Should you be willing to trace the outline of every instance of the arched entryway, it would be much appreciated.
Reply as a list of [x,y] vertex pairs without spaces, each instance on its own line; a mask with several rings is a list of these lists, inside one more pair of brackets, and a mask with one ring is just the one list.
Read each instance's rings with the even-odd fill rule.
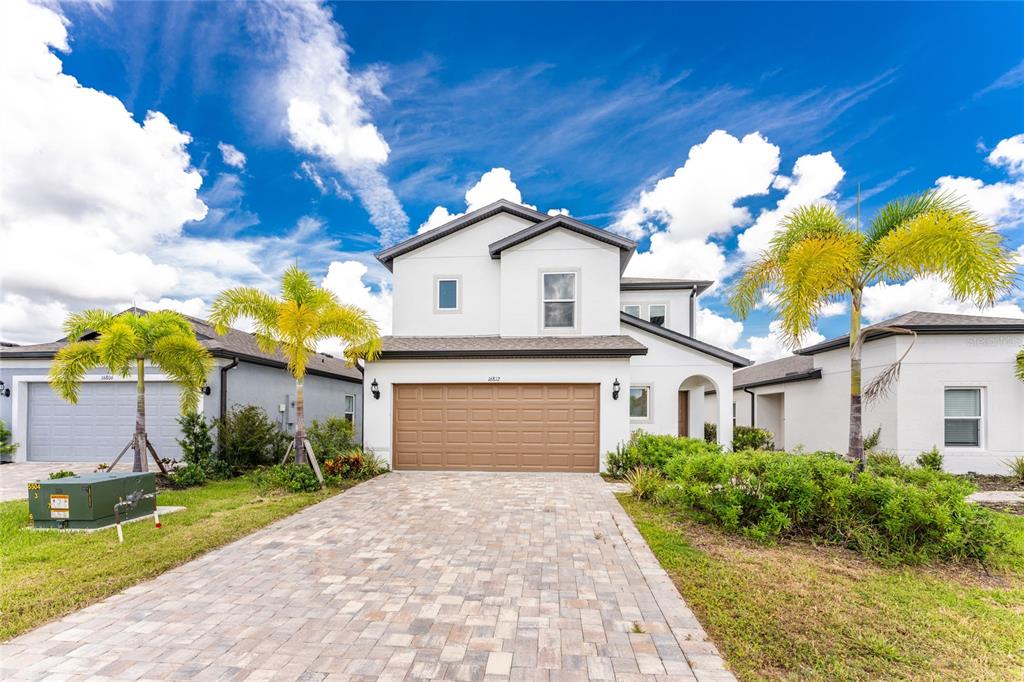
[[724,400],[718,385],[715,381],[706,375],[696,374],[688,377],[679,384],[677,395],[677,433],[681,436],[704,439],[705,435],[705,423],[714,424],[718,443],[725,445],[732,444],[731,402]]

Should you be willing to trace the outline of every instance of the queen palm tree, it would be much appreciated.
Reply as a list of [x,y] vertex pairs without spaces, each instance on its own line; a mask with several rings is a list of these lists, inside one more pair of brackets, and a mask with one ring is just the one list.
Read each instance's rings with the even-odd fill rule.
[[222,291],[213,303],[209,319],[219,334],[225,334],[233,322],[241,316],[255,321],[255,334],[259,347],[266,353],[281,351],[296,382],[296,426],[293,443],[296,464],[305,464],[307,452],[319,477],[320,472],[305,430],[303,384],[309,358],[316,352],[316,343],[335,337],[346,343],[346,357],[351,365],[360,357],[373,359],[380,353],[381,341],[377,325],[367,312],[355,306],[340,303],[334,293],[316,285],[310,275],[296,266],[291,266],[282,275],[280,298],[260,290],[247,287],[238,287]]
[[82,381],[89,370],[101,366],[108,368],[112,374],[128,377],[134,364],[137,377],[137,401],[135,430],[131,440],[114,462],[130,447],[134,450],[133,471],[147,471],[146,450],[150,452],[160,469],[164,468],[147,436],[145,422],[145,365],[147,361],[167,375],[180,386],[180,402],[182,413],[194,411],[198,406],[200,392],[212,367],[212,357],[196,338],[192,326],[184,316],[171,311],[144,312],[133,309],[116,315],[103,310],[92,309],[70,315],[63,325],[70,343],[57,351],[50,373],[50,384],[58,395],[73,404],[77,402]]
[[[730,304],[740,317],[745,319],[766,292],[770,292],[785,340],[793,347],[813,327],[825,304],[849,301],[850,402],[849,457],[866,464],[862,428],[861,356],[864,340],[861,327],[864,288],[880,282],[897,283],[921,276],[935,276],[947,283],[954,298],[981,306],[991,305],[1016,282],[1015,256],[1003,247],[1001,236],[954,195],[932,190],[890,202],[880,209],[865,230],[861,231],[859,199],[854,224],[828,204],[801,206],[785,217],[769,248],[747,267],[731,291]],[[867,403],[883,395],[898,377],[900,359],[874,378],[862,395]],[[900,328],[884,328],[895,333],[907,333]]]

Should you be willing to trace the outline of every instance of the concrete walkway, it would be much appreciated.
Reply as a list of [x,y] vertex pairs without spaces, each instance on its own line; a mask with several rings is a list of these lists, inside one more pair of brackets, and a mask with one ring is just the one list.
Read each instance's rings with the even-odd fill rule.
[[[62,470],[68,470],[77,473],[93,473],[99,463],[95,462],[20,462],[0,465],[0,502],[18,499],[27,499],[27,484],[32,481],[48,479],[50,473]],[[118,464],[116,471],[131,471],[132,461],[129,453]],[[151,467],[156,467],[151,463]]]
[[715,649],[605,483],[597,475],[393,473],[368,482],[159,577],[0,646],[0,679],[76,677],[317,680],[434,679],[483,680],[732,680]]

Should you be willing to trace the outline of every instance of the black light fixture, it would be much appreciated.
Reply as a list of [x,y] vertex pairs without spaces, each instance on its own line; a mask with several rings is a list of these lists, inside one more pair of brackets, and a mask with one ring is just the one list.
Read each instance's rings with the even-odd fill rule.
[[211,395],[212,390],[210,386],[208,384],[204,384],[204,385],[201,390],[202,393],[207,396]]
[[613,399],[617,400],[619,396],[621,386],[617,377],[614,381],[612,386],[613,390]]
[[374,379],[371,384],[370,389],[371,387],[371,392],[375,400],[380,398],[380,392],[378,383],[376,379]]
[[6,387],[4,382],[0,380],[0,396],[5,397],[9,397],[11,393],[10,389]]

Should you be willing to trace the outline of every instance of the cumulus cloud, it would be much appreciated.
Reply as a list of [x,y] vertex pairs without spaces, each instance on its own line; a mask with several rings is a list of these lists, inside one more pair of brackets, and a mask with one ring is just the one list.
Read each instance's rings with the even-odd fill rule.
[[503,199],[535,209],[537,207],[524,203],[520,189],[513,180],[509,170],[501,167],[495,167],[483,174],[480,179],[465,192],[466,211],[459,213],[452,213],[444,206],[435,207],[425,222],[420,225],[419,233],[435,228],[463,215],[483,207],[498,200]]
[[[717,346],[734,352],[742,356],[759,363],[791,355],[795,348],[785,342],[781,333],[781,323],[777,321],[770,322],[768,334],[761,336],[753,335],[748,337],[741,343],[745,324],[707,309],[699,309],[697,319],[697,338]],[[808,346],[822,341],[826,338],[814,328],[803,337],[797,347]]]
[[[343,303],[357,306],[367,311],[377,323],[383,335],[390,334],[392,329],[392,291],[386,282],[378,282],[375,290],[365,279],[370,270],[364,263],[353,260],[331,262],[321,286],[334,292]],[[324,344],[319,350],[340,355],[343,347],[333,340]]]
[[245,168],[246,162],[246,155],[232,145],[224,142],[218,142],[218,148],[222,155],[222,159],[225,164],[240,170]]
[[937,278],[930,277],[916,279],[900,284],[880,283],[865,289],[863,309],[865,319],[872,324],[915,310],[936,312],[1004,317],[1024,317],[1024,310],[1019,302],[1004,300],[991,307],[980,308],[969,303],[957,301],[952,295],[948,286]]
[[986,157],[986,161],[993,166],[1005,170],[1010,177],[1004,181],[989,183],[977,178],[958,176],[943,176],[936,181],[936,185],[942,190],[954,192],[962,197],[983,217],[1001,229],[1014,227],[1024,222],[1024,133],[1000,141]]
[[268,33],[280,41],[284,64],[278,75],[277,89],[285,111],[285,126],[289,140],[294,147],[328,164],[351,186],[380,232],[382,244],[390,244],[404,237],[408,230],[408,218],[381,169],[390,155],[390,147],[372,120],[367,104],[368,99],[383,97],[380,74],[373,69],[357,72],[350,70],[350,50],[341,28],[334,22],[329,10],[317,3],[287,3],[280,5],[260,5],[253,8],[266,22]]

